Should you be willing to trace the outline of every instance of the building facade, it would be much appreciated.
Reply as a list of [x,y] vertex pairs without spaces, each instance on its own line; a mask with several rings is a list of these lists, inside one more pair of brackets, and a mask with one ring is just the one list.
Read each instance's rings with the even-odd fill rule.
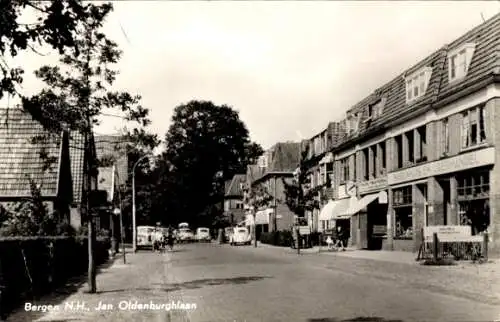
[[[298,165],[300,158],[301,144],[294,142],[285,142],[283,143],[278,143],[265,152],[259,159],[257,165],[248,165],[246,180],[248,187],[260,185],[272,196],[273,202],[267,207],[256,210],[255,222],[257,237],[263,232],[283,230],[289,230],[293,224],[295,214],[289,210],[285,202],[286,197],[284,181],[291,181],[293,178],[293,174]],[[246,211],[246,225],[251,228],[253,227],[253,215],[247,204],[244,207]]]
[[244,192],[246,180],[246,174],[235,174],[233,178],[225,183],[224,208],[224,217],[226,220],[232,226],[236,225],[245,221],[245,214],[243,198],[244,198]]
[[336,216],[349,218],[351,244],[359,248],[416,251],[420,243],[422,227],[434,225],[471,225],[474,235],[488,230],[493,251],[500,250],[500,202],[498,197],[500,192],[500,40],[500,15],[497,15],[453,42],[441,48],[377,90],[347,111],[345,122],[346,130],[341,142],[333,149],[335,165],[334,193],[336,200],[346,200],[336,211]]

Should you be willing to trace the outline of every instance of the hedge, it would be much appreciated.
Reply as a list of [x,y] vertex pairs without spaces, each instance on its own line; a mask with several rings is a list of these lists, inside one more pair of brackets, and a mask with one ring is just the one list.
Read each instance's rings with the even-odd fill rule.
[[[86,273],[88,264],[88,248],[87,237],[61,237],[6,237],[0,238],[0,288],[1,292],[0,305],[2,316],[24,301],[33,301],[50,292],[56,287],[65,285],[69,279]],[[110,247],[110,242],[108,238],[97,238],[95,249],[95,260],[97,266],[106,262],[109,258],[108,251]]]
[[[291,231],[278,231],[272,232],[262,233],[260,237],[260,242],[276,246],[291,247],[293,240],[293,236]],[[323,237],[320,233],[314,232],[310,234],[309,243],[308,247],[318,246],[321,239],[322,246],[326,245]]]
[[277,246],[290,247],[292,244],[293,240],[292,233],[289,231],[276,231],[274,232],[266,232],[261,234],[260,238],[260,242]]

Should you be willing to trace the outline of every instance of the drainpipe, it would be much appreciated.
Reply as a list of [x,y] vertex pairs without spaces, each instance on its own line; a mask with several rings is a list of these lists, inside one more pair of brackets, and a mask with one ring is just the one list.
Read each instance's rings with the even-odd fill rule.
[[277,203],[276,198],[277,194],[276,177],[274,177],[274,212],[274,216],[273,221],[274,231],[277,231]]

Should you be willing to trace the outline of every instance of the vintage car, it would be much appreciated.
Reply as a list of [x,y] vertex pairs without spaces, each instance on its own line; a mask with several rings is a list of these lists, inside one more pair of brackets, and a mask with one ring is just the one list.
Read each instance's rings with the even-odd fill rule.
[[195,240],[198,242],[210,242],[211,240],[210,231],[208,228],[202,227],[200,227],[196,229]]
[[231,245],[250,245],[251,243],[251,235],[246,227],[235,227],[229,239],[230,246]]

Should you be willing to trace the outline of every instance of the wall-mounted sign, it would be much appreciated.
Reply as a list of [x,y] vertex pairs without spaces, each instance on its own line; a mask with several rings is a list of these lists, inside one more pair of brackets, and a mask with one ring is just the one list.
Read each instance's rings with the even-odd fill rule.
[[359,182],[357,186],[360,194],[363,194],[375,191],[386,189],[388,185],[388,182],[387,177],[382,177],[384,178],[379,178],[372,180]]
[[356,184],[352,181],[347,181],[345,187],[346,191],[346,195],[349,196],[357,196],[357,188]]
[[388,176],[388,184],[391,185],[398,184],[404,182],[412,181],[428,177],[440,175],[448,173],[466,170],[472,168],[494,164],[495,159],[494,148],[493,147],[462,154],[449,158],[428,163],[407,169],[389,173]]

